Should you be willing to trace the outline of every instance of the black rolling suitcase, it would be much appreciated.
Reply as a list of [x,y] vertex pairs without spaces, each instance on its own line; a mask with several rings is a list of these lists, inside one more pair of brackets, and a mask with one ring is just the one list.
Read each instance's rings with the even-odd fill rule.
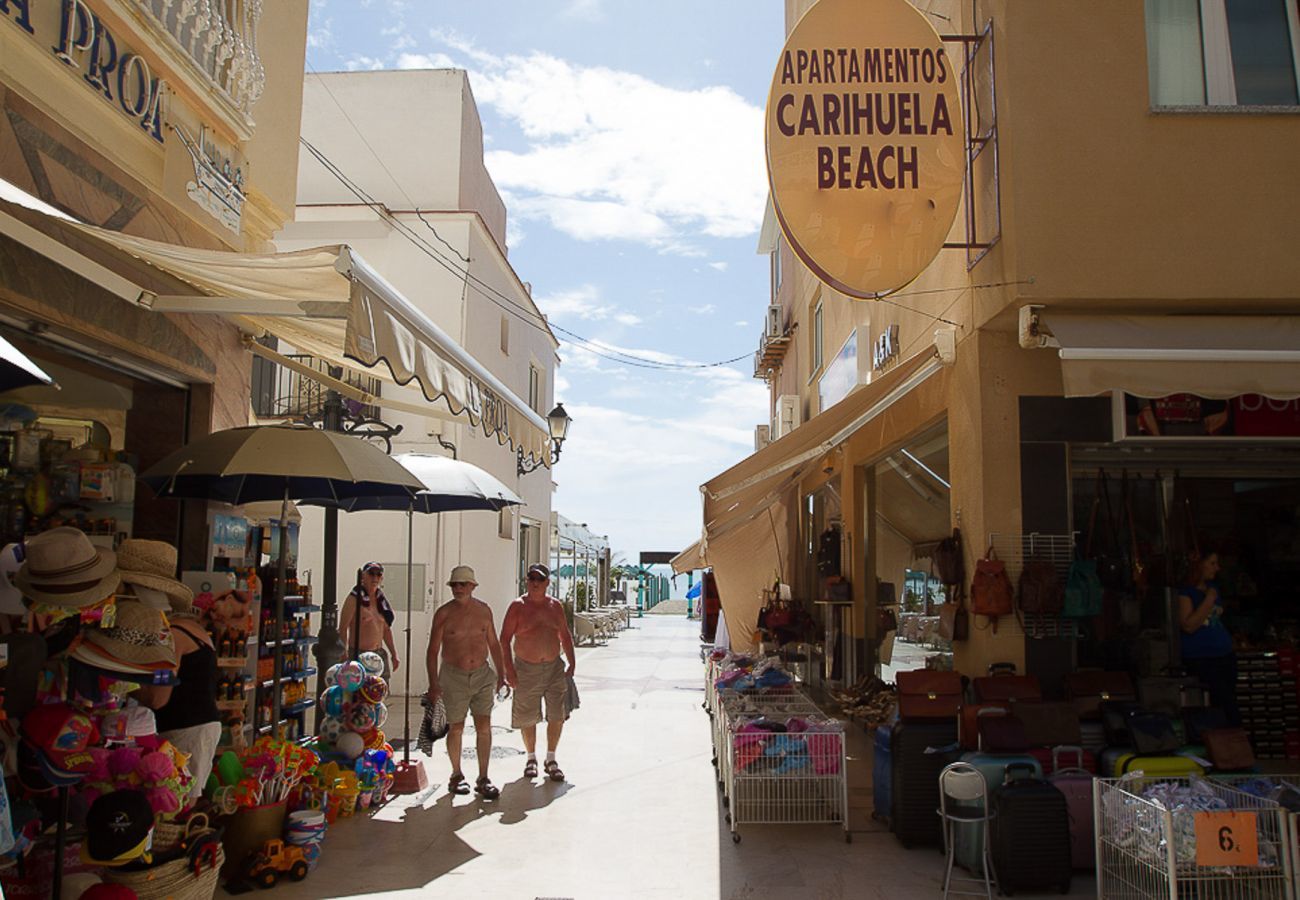
[[[903,846],[928,845],[938,846],[942,844],[942,824],[937,812],[939,805],[938,778],[944,767],[958,757],[956,718],[932,723],[902,722],[894,724],[892,732],[892,770],[891,774],[892,802],[891,829]],[[929,748],[944,748],[944,752],[926,753]]]
[[1068,802],[1064,794],[1049,782],[1033,777],[1031,768],[1014,764],[1007,769],[1007,781],[994,792],[995,815],[991,823],[991,848],[993,865],[1002,894],[1011,895],[1017,891],[1057,889],[1063,894],[1069,893],[1072,871]]

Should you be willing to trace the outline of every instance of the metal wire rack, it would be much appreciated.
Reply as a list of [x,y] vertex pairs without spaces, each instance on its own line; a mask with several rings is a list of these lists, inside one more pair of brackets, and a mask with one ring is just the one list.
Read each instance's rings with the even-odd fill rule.
[[1140,791],[1153,782],[1188,787],[1193,779],[1114,780],[1098,778],[1094,783],[1094,811],[1097,858],[1098,897],[1113,900],[1295,900],[1294,839],[1290,817],[1277,803],[1235,789],[1232,785],[1214,781],[1196,780],[1201,791],[1216,798],[1224,811],[1245,813],[1258,848],[1258,866],[1199,865],[1195,811],[1168,808],[1156,798],[1143,796]]
[[[988,544],[1004,564],[1012,585],[1018,585],[1025,561],[1040,560],[1052,563],[1063,586],[1066,582],[1071,564],[1075,558],[1076,534],[1049,534],[1037,533],[1019,534],[994,532],[989,534]],[[1020,612],[1019,616],[1026,636],[1033,638],[1078,638],[1079,628],[1076,620],[1058,616]]]

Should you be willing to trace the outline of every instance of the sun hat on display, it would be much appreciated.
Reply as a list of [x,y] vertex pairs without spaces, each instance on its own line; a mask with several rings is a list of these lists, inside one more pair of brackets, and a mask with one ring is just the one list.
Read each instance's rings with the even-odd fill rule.
[[0,613],[15,615],[24,615],[27,611],[22,602],[22,592],[13,582],[14,577],[22,565],[24,554],[22,545],[18,543],[11,543],[0,549]]
[[123,581],[129,584],[160,591],[166,594],[174,610],[188,609],[192,606],[194,595],[192,589],[173,577],[177,568],[178,552],[174,546],[164,541],[140,539],[125,539],[120,545],[117,552],[117,565]]
[[24,546],[25,558],[14,578],[14,583],[28,599],[36,603],[69,609],[80,609],[101,602],[116,591],[121,581],[114,551],[95,546],[86,535],[78,529],[64,525],[34,536]]
[[140,857],[149,862],[149,851],[154,823],[154,812],[143,792],[136,790],[119,790],[101,795],[91,805],[86,817],[86,837],[82,845],[81,854],[82,861],[92,865],[107,866],[120,866]]
[[175,644],[164,614],[138,601],[121,599],[116,605],[115,617],[112,626],[86,629],[83,637],[94,649],[122,663],[151,668],[162,666],[175,667],[177,660]]
[[465,565],[460,565],[453,568],[448,581],[448,585],[460,582],[470,583],[474,585],[478,584],[473,568]]

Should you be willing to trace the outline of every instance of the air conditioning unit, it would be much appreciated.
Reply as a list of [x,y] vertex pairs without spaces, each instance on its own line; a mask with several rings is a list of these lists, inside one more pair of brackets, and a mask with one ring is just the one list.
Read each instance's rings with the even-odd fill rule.
[[766,424],[755,425],[754,440],[754,447],[755,453],[765,447],[770,443],[771,437],[770,425]]
[[799,397],[795,395],[780,395],[777,400],[775,416],[775,428],[773,436],[774,441],[790,433],[801,424],[801,411]]
[[773,304],[768,306],[765,324],[764,336],[769,339],[779,338],[783,336],[783,310],[781,305],[777,304]]

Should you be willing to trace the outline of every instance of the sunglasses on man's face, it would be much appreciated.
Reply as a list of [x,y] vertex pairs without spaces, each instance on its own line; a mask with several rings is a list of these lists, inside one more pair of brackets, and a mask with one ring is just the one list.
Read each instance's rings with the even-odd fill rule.
[[535,581],[542,582],[547,580],[546,577],[539,574],[534,573],[527,576],[527,581]]
[[448,584],[454,588],[460,586],[470,586],[473,584],[471,582],[461,581],[453,581]]

